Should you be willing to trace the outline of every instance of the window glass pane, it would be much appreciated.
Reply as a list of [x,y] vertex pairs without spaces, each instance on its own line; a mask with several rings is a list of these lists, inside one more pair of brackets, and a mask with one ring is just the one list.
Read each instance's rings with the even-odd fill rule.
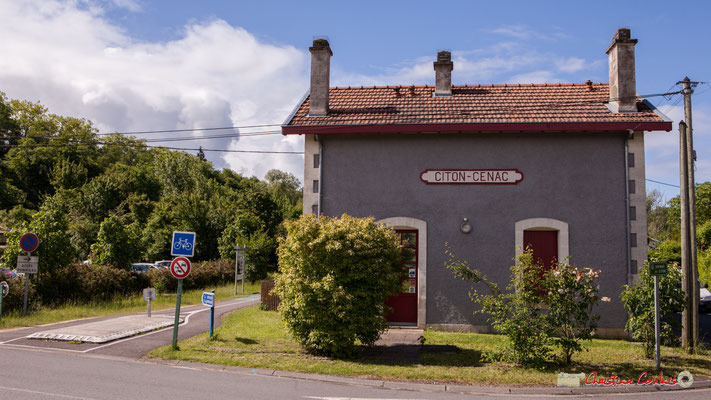
[[416,236],[417,234],[413,232],[407,232],[402,234],[403,236],[403,243],[402,243],[404,247],[416,247]]
[[401,251],[402,257],[402,262],[415,262],[416,260],[416,250],[413,248],[402,248],[402,253]]

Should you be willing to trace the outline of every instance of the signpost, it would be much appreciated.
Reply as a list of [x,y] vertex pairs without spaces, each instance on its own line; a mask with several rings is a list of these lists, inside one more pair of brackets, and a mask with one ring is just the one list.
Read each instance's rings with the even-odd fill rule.
[[154,301],[156,297],[155,292],[155,288],[146,288],[144,289],[143,290],[143,298],[147,303],[147,316],[151,318],[151,301]]
[[174,231],[172,236],[171,255],[176,256],[193,257],[195,244],[196,234],[195,232],[186,232]]
[[202,299],[202,304],[211,308],[210,313],[210,332],[209,330],[210,340],[213,336],[214,326],[214,311],[215,307],[214,300],[214,289],[210,292],[203,292]]
[[19,255],[17,258],[17,264],[16,271],[17,273],[32,274],[36,274],[38,271],[38,256]]
[[660,370],[660,326],[659,303],[659,276],[667,275],[668,271],[668,267],[666,262],[651,262],[649,265],[649,271],[650,275],[654,276],[654,300],[655,322],[655,343],[656,353],[655,358],[657,370]]
[[9,292],[9,286],[7,282],[3,281],[4,282],[0,282],[0,318],[1,320],[2,312],[2,308],[3,298],[6,297]]
[[242,293],[244,293],[245,263],[245,254],[247,249],[245,245],[238,245],[234,247],[236,251],[235,276],[235,284],[234,295],[237,295],[237,280],[240,279],[242,280]]
[[185,257],[176,257],[171,263],[170,268],[171,274],[178,279],[177,294],[174,324],[172,346],[174,350],[178,350],[177,342],[179,318],[181,299],[183,279],[189,275],[191,270],[191,263],[189,259]]
[[36,234],[30,232],[23,234],[20,240],[20,248],[27,253],[27,256],[18,256],[16,272],[20,273],[24,273],[24,290],[23,313],[25,317],[27,310],[29,279],[29,274],[36,274],[38,271],[38,257],[32,257],[31,253],[37,249],[39,245],[39,240]]

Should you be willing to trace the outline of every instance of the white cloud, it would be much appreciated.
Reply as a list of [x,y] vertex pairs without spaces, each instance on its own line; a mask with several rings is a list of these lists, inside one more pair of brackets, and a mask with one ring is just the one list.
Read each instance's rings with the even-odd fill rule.
[[112,0],[112,3],[117,7],[121,8],[126,9],[133,12],[138,12],[142,10],[142,8],[138,1],[132,0]]
[[579,71],[585,68],[586,62],[585,60],[580,58],[574,57],[570,57],[557,62],[556,63],[559,70],[565,72],[570,73],[574,73]]
[[[0,25],[0,89],[10,97],[42,102],[54,113],[91,119],[101,131],[131,131],[270,124],[281,124],[307,88],[306,50],[263,43],[242,28],[231,26],[220,19],[186,26],[181,37],[170,42],[138,42],[103,17],[103,10],[94,3],[85,8],[75,2],[45,1],[0,2],[0,14],[5,22]],[[264,157],[275,162],[255,162],[255,155],[242,157],[234,153],[206,153],[217,168],[229,166],[250,175],[262,176],[268,169],[277,166],[301,177],[303,158],[297,155],[287,155]],[[222,139],[165,143],[177,147],[193,147],[299,151],[303,149],[298,138],[283,139],[279,134],[260,138]],[[114,1],[117,5],[134,9],[140,5],[132,1]],[[190,132],[163,136],[191,136]]]
[[524,25],[503,25],[499,27],[489,31],[491,33],[515,38],[521,40],[537,39],[548,40],[557,40],[567,37],[559,28],[554,28],[552,32],[543,33],[529,28]]

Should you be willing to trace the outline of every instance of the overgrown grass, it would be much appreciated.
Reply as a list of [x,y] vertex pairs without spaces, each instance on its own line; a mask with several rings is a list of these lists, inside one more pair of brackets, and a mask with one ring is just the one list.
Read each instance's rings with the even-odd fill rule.
[[[53,323],[75,319],[134,313],[146,311],[147,305],[140,294],[128,297],[116,297],[110,301],[73,304],[66,304],[56,307],[43,307],[29,311],[27,316],[23,317],[20,311],[8,313],[3,312],[0,322],[0,329],[7,328],[30,326]],[[259,292],[259,282],[252,283],[246,282],[244,295],[241,291],[241,285],[238,285],[238,295],[234,297],[234,284],[229,284],[203,289],[186,291],[181,294],[181,306],[187,306],[201,303],[201,296],[204,291],[215,290],[216,301],[220,301],[244,296]],[[175,308],[176,293],[157,294],[155,301],[151,302],[152,311]]]
[[[442,332],[429,330],[425,332],[425,346],[418,361],[372,356],[372,350],[359,359],[339,360],[315,356],[304,351],[288,335],[283,327],[278,313],[259,310],[256,306],[234,312],[224,318],[212,341],[204,334],[180,342],[180,350],[174,351],[168,346],[153,350],[148,357],[172,359],[247,367],[384,379],[406,379],[427,382],[471,383],[497,385],[555,385],[558,372],[597,372],[599,377],[608,377],[614,373],[625,378],[637,378],[641,372],[647,371],[649,376],[655,374],[654,362],[643,358],[642,344],[616,340],[595,340],[586,346],[591,350],[574,356],[574,362],[570,367],[552,363],[542,370],[519,367],[505,362],[489,362],[482,358],[482,353],[502,351],[505,338],[499,335]],[[678,349],[662,347],[662,365],[665,376],[676,376],[681,370],[689,370],[694,376],[711,374],[711,360],[708,353],[694,356],[685,355]]]

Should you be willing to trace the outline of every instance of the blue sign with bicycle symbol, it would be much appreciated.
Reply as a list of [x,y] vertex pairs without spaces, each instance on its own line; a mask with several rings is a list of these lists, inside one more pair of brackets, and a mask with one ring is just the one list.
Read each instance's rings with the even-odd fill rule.
[[171,255],[174,256],[180,256],[193,257],[194,253],[194,250],[196,234],[193,232],[184,232],[174,231],[172,236]]

